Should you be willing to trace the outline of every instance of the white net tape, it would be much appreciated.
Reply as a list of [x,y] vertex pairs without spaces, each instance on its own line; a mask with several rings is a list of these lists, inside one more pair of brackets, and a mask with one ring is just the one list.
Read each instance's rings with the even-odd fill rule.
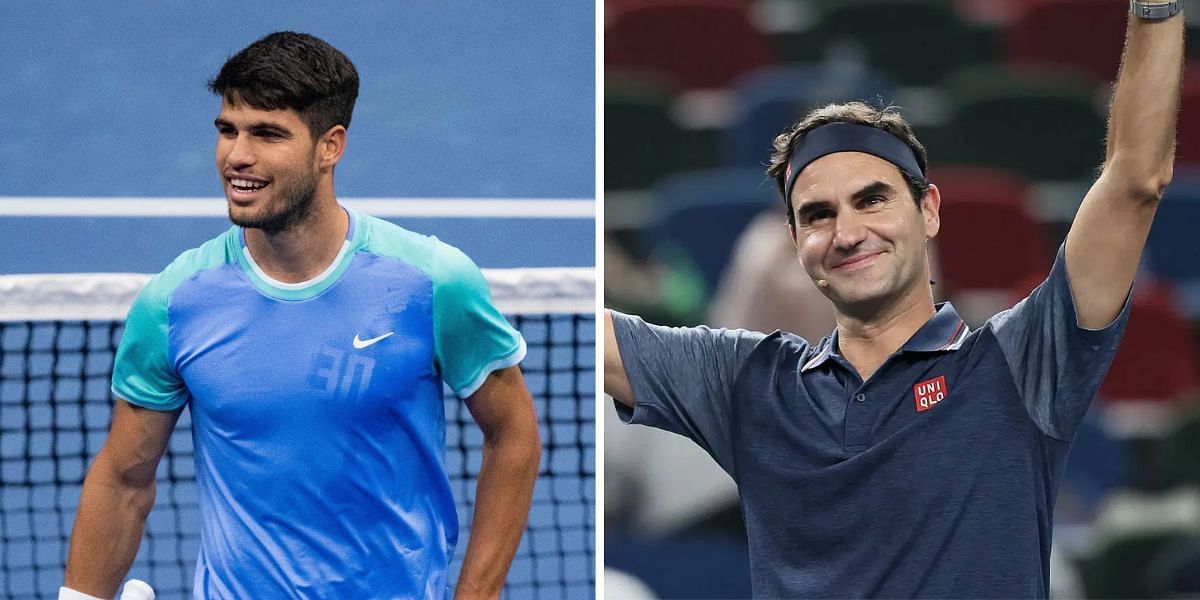
[[[87,320],[123,320],[137,294],[149,279],[151,275],[120,273],[87,273],[83,274],[44,274],[0,276],[0,321]],[[484,269],[483,273],[490,286],[494,301],[504,314],[534,314],[593,313],[596,307],[595,272],[593,268],[523,268],[519,269]]]

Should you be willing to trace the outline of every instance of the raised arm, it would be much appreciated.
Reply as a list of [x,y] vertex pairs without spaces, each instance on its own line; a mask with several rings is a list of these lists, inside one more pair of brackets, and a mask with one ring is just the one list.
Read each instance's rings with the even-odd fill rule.
[[604,359],[603,363],[605,392],[626,406],[633,408],[634,404],[633,392],[627,377],[617,344],[611,311],[606,309],[604,313]]
[[145,520],[154,503],[156,470],[182,408],[164,412],[138,407],[118,398],[115,407],[109,434],[86,476],[73,528],[66,570],[65,587],[102,598],[113,598],[136,555],[142,536]]
[[1110,110],[1105,159],[1101,175],[1085,197],[1067,237],[1065,251],[1067,269],[1080,327],[1102,329],[1118,315],[1129,291],[1158,203],[1172,176],[1175,142],[1176,115],[1178,110],[1184,51],[1184,18],[1181,13],[1162,21],[1146,21],[1131,15],[1128,22],[1126,44]]
[[478,480],[471,532],[455,596],[459,600],[471,598],[498,598],[525,527],[538,470],[541,447],[535,410],[520,369],[514,366],[493,372],[479,389],[466,400],[468,408],[484,434],[483,458]]

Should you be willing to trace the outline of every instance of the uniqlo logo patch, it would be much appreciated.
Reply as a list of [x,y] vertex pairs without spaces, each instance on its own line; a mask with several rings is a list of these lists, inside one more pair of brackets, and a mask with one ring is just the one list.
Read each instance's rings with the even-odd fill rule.
[[944,375],[939,377],[921,382],[917,384],[913,387],[916,411],[921,412],[932,408],[947,397],[948,391]]

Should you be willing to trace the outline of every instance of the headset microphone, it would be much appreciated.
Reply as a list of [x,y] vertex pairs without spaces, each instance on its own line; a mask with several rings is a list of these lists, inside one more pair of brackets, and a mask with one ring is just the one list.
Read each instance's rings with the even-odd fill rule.
[[824,279],[819,279],[815,282],[817,286],[821,288],[825,288],[829,287],[829,283]]

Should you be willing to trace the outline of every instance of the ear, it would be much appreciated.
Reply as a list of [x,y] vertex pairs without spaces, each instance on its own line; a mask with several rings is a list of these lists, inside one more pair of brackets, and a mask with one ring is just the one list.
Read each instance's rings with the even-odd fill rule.
[[940,217],[939,213],[941,200],[940,195],[940,191],[935,185],[930,184],[927,192],[921,202],[921,210],[924,221],[925,236],[929,239],[935,237],[940,230]]
[[346,148],[346,137],[347,131],[345,126],[339,124],[332,127],[319,137],[317,144],[317,157],[320,169],[330,169],[339,162]]
[[789,220],[788,224],[789,234],[791,240],[797,251],[799,250],[798,233],[794,222]]

